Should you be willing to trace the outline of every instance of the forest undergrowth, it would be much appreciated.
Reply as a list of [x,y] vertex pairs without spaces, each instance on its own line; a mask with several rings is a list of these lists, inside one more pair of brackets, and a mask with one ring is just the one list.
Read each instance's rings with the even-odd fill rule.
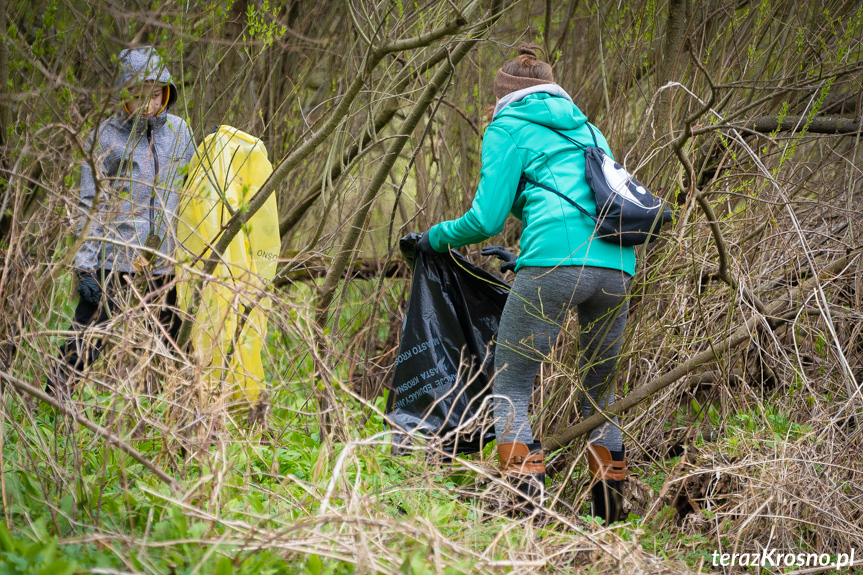
[[[723,567],[714,561],[723,554],[797,553],[833,561],[855,549],[863,566],[863,267],[860,200],[863,195],[863,8],[853,1],[640,1],[618,4],[542,1],[346,2],[342,11],[325,2],[135,3],[42,0],[6,3],[0,39],[0,170],[0,574],[98,574],[555,573],[817,572],[791,566]],[[629,471],[624,490],[626,521],[608,526],[590,517],[584,438],[588,430],[575,403],[577,319],[570,319],[537,378],[531,416],[548,454],[547,525],[507,514],[492,443],[481,452],[441,463],[438,443],[417,439],[405,455],[392,455],[384,407],[410,290],[410,272],[398,252],[398,238],[465,213],[474,195],[493,74],[521,40],[542,45],[560,83],[607,137],[618,160],[675,209],[675,221],[657,242],[640,248],[616,380]],[[249,204],[225,224],[223,238],[236,233],[268,193],[278,197],[282,245],[276,282],[247,294],[270,302],[264,359],[266,396],[253,410],[212,377],[201,357],[158,336],[159,302],[139,298],[89,334],[108,346],[66,397],[43,394],[68,331],[77,297],[70,263],[77,249],[78,179],[87,134],[117,106],[110,89],[112,58],[121,48],[148,43],[160,48],[182,87],[176,113],[188,118],[198,142],[218,124],[232,125],[262,138],[276,171]],[[519,226],[512,221],[490,243],[517,249]],[[460,250],[473,262],[498,273],[477,245]],[[207,270],[194,268],[191,281],[212,282]]]

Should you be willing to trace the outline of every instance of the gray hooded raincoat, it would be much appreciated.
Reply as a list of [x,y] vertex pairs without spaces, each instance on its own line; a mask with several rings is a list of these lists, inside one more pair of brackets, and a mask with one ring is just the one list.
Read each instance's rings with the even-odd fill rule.
[[122,51],[118,57],[120,70],[116,86],[118,93],[146,80],[167,84],[170,90],[167,106],[161,113],[151,118],[128,114],[122,104],[119,111],[99,126],[87,149],[93,152],[93,164],[101,173],[95,180],[89,162],[85,161],[82,166],[79,206],[82,214],[79,235],[86,222],[90,222],[85,241],[76,255],[75,267],[87,271],[95,271],[101,268],[123,272],[138,271],[133,265],[150,235],[159,237],[158,256],[153,260],[151,270],[156,274],[169,273],[174,267],[162,256],[172,256],[175,245],[175,218],[183,176],[180,169],[192,159],[195,147],[191,130],[184,120],[170,112],[177,96],[177,90],[168,71],[152,46]]

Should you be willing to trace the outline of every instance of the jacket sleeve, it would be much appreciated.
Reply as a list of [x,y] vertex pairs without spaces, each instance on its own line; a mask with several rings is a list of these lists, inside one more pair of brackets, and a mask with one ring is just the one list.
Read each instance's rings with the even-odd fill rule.
[[[85,158],[81,167],[80,196],[78,204],[80,211],[78,234],[79,238],[87,221],[91,221],[86,235],[90,237],[104,237],[104,228],[101,218],[105,207],[109,184],[105,179],[105,163],[103,151],[100,145],[93,146],[91,138],[85,147],[88,153],[93,153],[93,164],[102,171],[101,177],[99,205],[93,210],[96,197],[96,184],[90,163]],[[80,247],[75,257],[75,267],[87,271],[93,271],[98,267],[99,259],[99,253],[102,248],[102,242],[94,240],[84,241]]]
[[481,159],[482,165],[479,184],[470,210],[459,219],[442,222],[429,230],[429,240],[432,248],[439,252],[446,252],[450,247],[454,248],[482,241],[501,232],[513,205],[516,191],[523,169],[522,162],[515,143],[509,134],[503,129],[493,124],[487,128],[483,139]]

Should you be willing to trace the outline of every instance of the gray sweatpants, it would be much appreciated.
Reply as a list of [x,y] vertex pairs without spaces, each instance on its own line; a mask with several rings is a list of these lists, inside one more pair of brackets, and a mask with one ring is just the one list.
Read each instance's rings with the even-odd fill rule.
[[[495,355],[494,395],[495,430],[498,442],[532,443],[533,436],[528,417],[528,406],[539,365],[548,355],[571,308],[577,307],[579,326],[579,379],[592,400],[586,400],[583,391],[579,392],[582,416],[587,417],[594,412],[594,403],[602,408],[614,401],[613,375],[616,367],[628,310],[628,292],[631,276],[619,270],[596,267],[561,266],[556,268],[542,267],[526,267],[519,270],[501,318]],[[591,432],[590,441],[606,447],[611,451],[622,450],[622,436],[615,417],[612,423],[606,422]]]

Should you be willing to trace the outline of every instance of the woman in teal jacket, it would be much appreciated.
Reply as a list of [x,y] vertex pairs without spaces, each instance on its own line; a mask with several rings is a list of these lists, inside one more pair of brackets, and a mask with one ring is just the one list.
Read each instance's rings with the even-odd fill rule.
[[[513,269],[517,274],[500,323],[495,359],[494,406],[499,463],[503,472],[530,500],[541,498],[545,476],[542,449],[528,422],[528,406],[539,363],[548,356],[568,311],[575,306],[579,318],[580,378],[583,390],[578,394],[584,418],[614,401],[613,377],[627,315],[628,287],[635,268],[634,249],[594,238],[594,222],[560,197],[534,184],[522,182],[523,177],[559,191],[589,210],[596,206],[585,176],[583,153],[554,129],[575,140],[594,144],[586,117],[554,79],[550,65],[537,59],[533,48],[521,45],[518,58],[505,64],[495,77],[494,92],[498,99],[492,121],[483,135],[481,179],[470,210],[459,219],[443,222],[431,228],[420,240],[420,249],[428,253],[444,253],[452,248],[483,241],[501,232],[510,213],[523,222],[518,259],[499,247],[482,250],[506,260],[501,269]],[[625,474],[624,449],[616,417],[593,431],[588,444],[588,465],[593,479],[593,513],[609,522],[619,519],[621,510],[620,488]],[[612,153],[600,131],[593,127],[599,145],[608,155]]]

